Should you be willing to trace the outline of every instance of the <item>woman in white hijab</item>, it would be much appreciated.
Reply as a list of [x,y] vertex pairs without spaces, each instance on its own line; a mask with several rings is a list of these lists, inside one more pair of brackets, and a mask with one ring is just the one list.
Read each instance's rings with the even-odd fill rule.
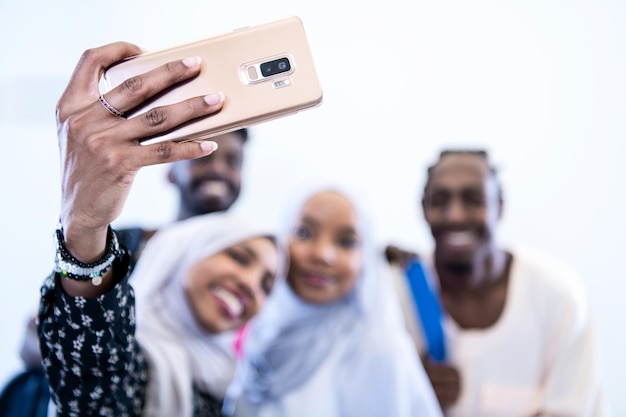
[[[259,236],[273,236],[268,231],[248,224],[239,216],[221,213],[197,217],[160,232],[149,242],[130,279],[136,294],[137,324],[137,338],[145,353],[150,364],[151,376],[146,415],[178,416],[191,415],[188,409],[192,404],[184,399],[192,398],[192,388],[204,394],[209,394],[221,403],[233,375],[235,359],[234,348],[238,330],[259,311],[273,285],[274,277],[279,264],[277,252],[267,247],[275,245],[266,239],[258,240]],[[239,280],[233,283],[233,270],[220,271],[221,276],[214,278],[209,276],[216,267],[214,259],[205,260],[228,247],[227,254],[240,263],[251,264],[253,260],[260,261],[257,276],[246,278],[238,270]],[[240,246],[233,252],[233,245],[249,242],[254,236],[264,247]],[[217,301],[212,312],[208,297]],[[193,283],[194,275],[199,282]]]
[[[53,394],[60,415],[137,415],[153,417],[201,417],[219,416],[226,388],[233,376],[235,360],[234,344],[239,330],[260,310],[273,285],[279,267],[283,263],[274,232],[251,224],[239,215],[223,213],[198,216],[172,225],[160,230],[149,242],[130,277],[120,280],[113,288],[97,298],[68,298],[53,288],[58,281],[54,276],[46,282],[51,287],[43,299],[46,312],[39,316],[43,323],[45,357],[56,388]],[[135,305],[133,299],[129,282],[135,290]]]
[[223,410],[226,416],[265,417],[319,417],[442,416],[437,401],[403,324],[398,301],[395,297],[383,253],[377,250],[374,238],[370,234],[372,224],[366,219],[362,209],[346,192],[334,187],[326,187],[307,194],[296,206],[286,233],[290,263],[286,277],[278,282],[263,311],[252,322],[252,330],[245,343],[243,358],[238,365],[235,378],[227,394]]

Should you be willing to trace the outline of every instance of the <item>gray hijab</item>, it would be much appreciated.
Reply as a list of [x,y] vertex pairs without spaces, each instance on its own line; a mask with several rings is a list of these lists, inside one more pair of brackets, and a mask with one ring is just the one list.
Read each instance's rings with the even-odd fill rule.
[[[387,415],[405,416],[418,414],[394,414],[394,410],[430,411],[422,415],[441,416],[435,398],[405,329],[399,305],[382,251],[378,249],[371,231],[371,223],[353,195],[338,187],[325,186],[306,193],[296,203],[288,217],[287,227],[282,237],[287,240],[292,233],[301,207],[313,195],[322,191],[334,191],[346,196],[352,203],[357,213],[359,233],[361,237],[364,264],[353,291],[343,299],[328,305],[313,305],[302,300],[293,292],[284,278],[277,284],[261,314],[253,321],[252,330],[245,344],[244,355],[237,368],[235,378],[227,394],[224,410],[225,415],[232,415],[241,397],[254,408],[269,402],[280,402],[282,396],[305,385],[329,356],[333,355],[335,349],[341,349],[340,363],[335,373],[336,378],[346,381],[335,384],[341,390],[332,394],[333,398],[319,398],[319,400],[341,403],[341,416],[372,415],[371,402],[362,400],[354,389],[353,370],[367,368],[382,348],[407,360],[405,366],[389,369],[378,375],[372,373],[370,381],[360,381],[372,385],[366,389],[379,394]],[[420,403],[418,407],[397,403],[398,392],[387,393],[397,387],[391,380],[413,381],[413,376],[417,382],[405,397],[407,403]],[[285,410],[285,416],[298,414],[298,410]],[[426,394],[420,398],[421,387]]]

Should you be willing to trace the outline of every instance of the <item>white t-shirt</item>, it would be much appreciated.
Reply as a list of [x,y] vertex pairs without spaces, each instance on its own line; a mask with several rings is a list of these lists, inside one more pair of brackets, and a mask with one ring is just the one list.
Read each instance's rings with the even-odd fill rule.
[[[458,402],[446,411],[446,417],[504,417],[511,416],[530,417],[541,411],[541,415],[598,417],[608,415],[603,389],[595,336],[584,286],[580,278],[571,268],[527,246],[517,246],[509,251],[513,254],[507,298],[502,314],[496,323],[487,329],[462,329],[449,317],[444,314],[443,324],[447,347],[447,361],[457,367],[461,376],[461,393]],[[414,319],[414,307],[410,305],[410,296],[404,283],[400,282],[398,286],[408,307],[407,312],[408,324],[418,346],[424,346],[424,339]],[[434,288],[438,286],[431,259],[423,259],[425,270]]]

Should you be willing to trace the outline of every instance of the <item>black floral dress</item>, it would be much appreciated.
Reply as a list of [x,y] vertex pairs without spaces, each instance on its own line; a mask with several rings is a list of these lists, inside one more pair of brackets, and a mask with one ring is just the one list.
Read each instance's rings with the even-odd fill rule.
[[[57,407],[57,417],[107,416],[116,417],[142,416],[147,386],[150,374],[147,362],[135,337],[134,293],[128,282],[128,256],[114,265],[115,279],[119,281],[114,288],[97,298],[69,297],[63,291],[59,281],[61,277],[53,274],[46,279],[41,290],[41,299],[38,318],[38,328],[43,361],[50,385],[52,398]],[[209,394],[194,389],[194,417],[220,417],[221,402]]]

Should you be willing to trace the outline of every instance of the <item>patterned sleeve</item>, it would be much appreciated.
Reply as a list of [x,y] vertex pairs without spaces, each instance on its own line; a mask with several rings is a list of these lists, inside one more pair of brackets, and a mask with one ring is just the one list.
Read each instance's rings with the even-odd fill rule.
[[[59,417],[90,416],[140,416],[144,403],[148,374],[147,364],[135,338],[134,294],[128,283],[128,274],[124,277],[116,276],[119,281],[114,288],[97,298],[71,297],[66,295],[62,289],[59,276],[53,274],[46,279],[41,290],[41,299],[38,320],[38,329],[43,361],[51,388],[52,396]],[[114,271],[128,271],[128,259],[124,264],[116,265]]]

